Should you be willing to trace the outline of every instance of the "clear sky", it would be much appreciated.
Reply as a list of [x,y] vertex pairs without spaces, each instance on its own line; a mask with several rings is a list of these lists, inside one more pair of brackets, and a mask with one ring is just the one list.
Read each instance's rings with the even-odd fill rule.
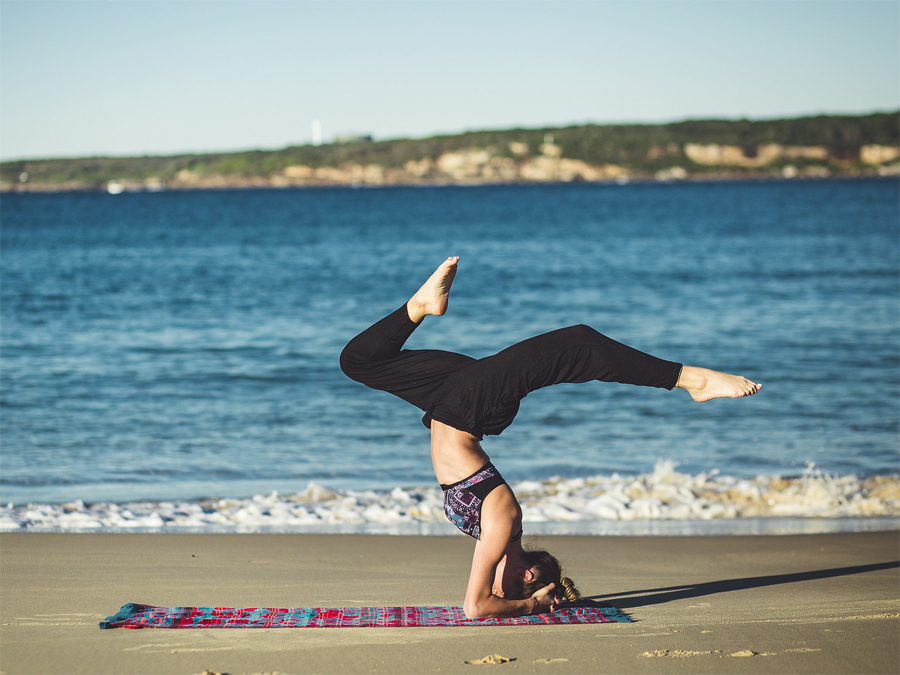
[[377,139],[425,136],[473,129],[554,126],[576,123],[673,121],[690,118],[765,118],[826,113],[860,113],[900,109],[900,3],[895,0],[816,0],[436,2],[149,1],[82,1],[0,0],[0,155],[1,159],[98,155],[127,155],[281,147],[311,142],[311,121],[320,119],[326,141],[338,134],[370,133]]

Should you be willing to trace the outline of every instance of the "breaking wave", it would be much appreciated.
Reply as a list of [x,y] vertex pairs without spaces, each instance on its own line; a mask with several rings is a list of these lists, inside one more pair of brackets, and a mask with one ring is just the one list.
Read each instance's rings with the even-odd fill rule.
[[[879,519],[879,529],[896,529],[900,524],[900,476],[830,476],[810,465],[803,474],[795,477],[761,476],[750,480],[712,472],[692,475],[677,472],[673,462],[659,461],[653,472],[634,476],[614,475],[513,482],[512,486],[521,503],[526,531],[548,534],[651,533],[683,533],[684,527],[647,527],[644,521],[704,522],[709,521],[819,519]],[[0,507],[0,531],[58,531],[243,532],[318,532],[323,533],[450,534],[456,531],[445,520],[439,487],[403,488],[382,491],[335,490],[311,482],[303,491],[289,495],[274,493],[242,499],[223,498],[176,501],[145,501],[125,503],[99,503],[35,504]],[[741,528],[730,527],[709,532],[719,534],[741,532]],[[768,532],[779,531],[771,526],[761,528]],[[624,528],[624,520],[634,525]]]

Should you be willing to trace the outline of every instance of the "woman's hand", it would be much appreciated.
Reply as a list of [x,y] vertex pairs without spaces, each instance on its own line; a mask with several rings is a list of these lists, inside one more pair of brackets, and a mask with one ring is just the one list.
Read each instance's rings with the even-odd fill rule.
[[536,614],[555,611],[560,601],[556,594],[552,593],[555,587],[555,583],[551,583],[535,592],[531,597],[534,602],[534,609],[532,613]]

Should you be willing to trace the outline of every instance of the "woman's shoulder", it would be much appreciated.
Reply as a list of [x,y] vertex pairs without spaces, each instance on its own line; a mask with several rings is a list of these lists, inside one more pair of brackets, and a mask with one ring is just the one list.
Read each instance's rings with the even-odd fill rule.
[[505,533],[505,536],[509,537],[518,532],[521,527],[522,512],[519,504],[512,490],[507,484],[503,483],[495,488],[486,496],[482,506],[482,536],[487,532]]

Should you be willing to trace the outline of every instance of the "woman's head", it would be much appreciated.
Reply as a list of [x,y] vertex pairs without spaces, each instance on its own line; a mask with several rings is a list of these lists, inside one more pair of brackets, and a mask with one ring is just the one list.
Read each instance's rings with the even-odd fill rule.
[[531,572],[524,580],[520,598],[527,598],[551,583],[556,584],[553,593],[568,601],[574,601],[581,597],[580,592],[575,588],[571,579],[562,575],[561,565],[558,559],[545,550],[523,550],[522,555],[524,560]]

